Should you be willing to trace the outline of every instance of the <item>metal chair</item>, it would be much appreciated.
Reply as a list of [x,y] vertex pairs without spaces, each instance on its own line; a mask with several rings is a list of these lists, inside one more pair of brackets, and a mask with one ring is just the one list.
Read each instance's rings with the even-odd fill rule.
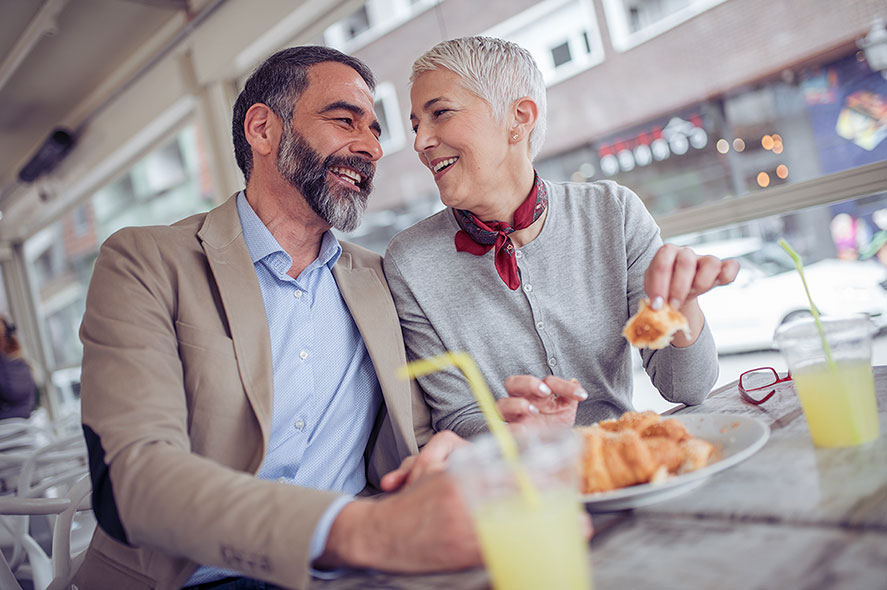
[[[0,497],[7,511],[2,517],[0,532],[8,532],[8,560],[4,557],[4,564],[9,571],[20,578],[33,578],[35,589],[42,590],[54,579],[56,566],[32,534],[35,527],[33,517],[46,517],[53,534],[53,543],[62,542],[55,532],[64,509],[70,508],[59,496],[79,493],[84,486],[89,491],[87,450],[81,433],[66,436],[29,452],[5,453],[0,458],[0,462],[19,463],[19,471],[15,486],[15,496]],[[80,496],[71,510],[69,522],[61,521],[67,527],[65,537],[66,548],[61,554],[70,555],[72,529],[76,534],[75,552],[85,549],[95,525],[94,517],[84,523],[82,517],[74,522],[74,514],[81,501]]]
[[[20,534],[19,542],[27,555],[34,590],[65,590],[70,588],[72,578],[83,562],[86,546],[75,548],[73,556],[71,538],[77,513],[91,508],[90,500],[91,484],[88,475],[82,475],[70,488],[63,498],[38,498],[0,497],[0,524]],[[47,555],[39,543],[26,531],[10,527],[9,518],[27,518],[38,515],[56,515],[53,527],[51,555]],[[15,570],[0,552],[0,589],[23,590],[15,574]]]

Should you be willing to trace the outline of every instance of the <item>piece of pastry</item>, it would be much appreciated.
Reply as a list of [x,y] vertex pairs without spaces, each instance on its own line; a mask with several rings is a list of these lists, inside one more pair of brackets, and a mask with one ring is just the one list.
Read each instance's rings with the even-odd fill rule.
[[695,438],[691,438],[680,443],[684,458],[682,463],[678,471],[682,473],[693,471],[706,466],[714,453],[714,446],[706,440]]
[[649,427],[660,422],[661,418],[656,412],[650,411],[642,412],[626,412],[618,419],[607,420],[599,422],[600,427],[609,431],[618,431],[630,429],[640,433]]
[[612,490],[648,481],[658,466],[654,461],[650,451],[636,432],[631,430],[609,432],[597,426],[576,429],[582,434],[584,441],[582,461],[583,470],[583,493],[591,493]]
[[631,344],[638,348],[661,349],[666,347],[671,341],[675,333],[680,330],[689,336],[690,332],[688,322],[685,316],[669,304],[665,304],[658,310],[654,310],[650,307],[647,298],[640,301],[639,311],[628,320],[623,329],[622,334]]
[[641,437],[663,437],[678,443],[688,439],[692,438],[690,434],[682,423],[672,418],[659,421],[648,426],[641,432]]
[[580,427],[576,429],[583,439],[583,446],[581,468],[582,490],[585,494],[608,491],[642,483],[665,481],[671,475],[692,471],[707,465],[714,452],[714,446],[707,441],[692,437],[683,424],[677,420],[670,418],[664,420],[654,412],[627,412],[617,419],[603,421],[590,427]]
[[676,473],[686,460],[684,450],[676,441],[663,437],[646,437],[641,439],[648,450],[653,461],[658,467],[664,466],[668,473]]

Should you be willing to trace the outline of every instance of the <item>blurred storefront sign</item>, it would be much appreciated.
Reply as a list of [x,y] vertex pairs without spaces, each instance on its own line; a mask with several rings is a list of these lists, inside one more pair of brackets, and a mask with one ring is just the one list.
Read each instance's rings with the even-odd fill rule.
[[704,149],[709,143],[708,137],[700,113],[693,113],[686,119],[679,116],[672,117],[664,126],[659,125],[643,130],[634,137],[604,143],[597,148],[601,172],[607,176],[613,176],[620,171],[629,172],[637,166],[646,166],[656,161],[662,161],[673,155],[680,156],[687,154],[691,147],[695,149]]
[[859,59],[857,55],[851,55],[811,72],[801,83],[817,148],[822,175],[887,159],[887,81],[877,72],[872,71],[867,62]]

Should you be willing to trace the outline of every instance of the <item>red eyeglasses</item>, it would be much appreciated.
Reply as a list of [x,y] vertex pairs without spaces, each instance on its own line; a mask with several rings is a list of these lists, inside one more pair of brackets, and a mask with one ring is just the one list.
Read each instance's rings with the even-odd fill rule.
[[749,403],[756,405],[762,404],[775,394],[776,388],[772,389],[762,398],[760,398],[764,390],[771,388],[779,383],[786,382],[791,380],[791,374],[789,371],[784,378],[779,377],[775,369],[771,367],[762,367],[743,372],[739,378],[738,390],[741,397]]

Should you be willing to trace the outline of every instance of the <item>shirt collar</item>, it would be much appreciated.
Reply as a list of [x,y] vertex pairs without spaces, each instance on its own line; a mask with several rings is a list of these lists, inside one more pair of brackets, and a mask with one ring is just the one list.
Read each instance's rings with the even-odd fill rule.
[[[279,253],[285,257],[288,263],[292,265],[292,258],[282,247],[254,211],[245,196],[244,190],[237,195],[236,203],[245,241],[254,264],[274,254]],[[325,265],[331,270],[342,253],[341,245],[330,230],[324,232],[318,256],[315,260],[306,270]]]

